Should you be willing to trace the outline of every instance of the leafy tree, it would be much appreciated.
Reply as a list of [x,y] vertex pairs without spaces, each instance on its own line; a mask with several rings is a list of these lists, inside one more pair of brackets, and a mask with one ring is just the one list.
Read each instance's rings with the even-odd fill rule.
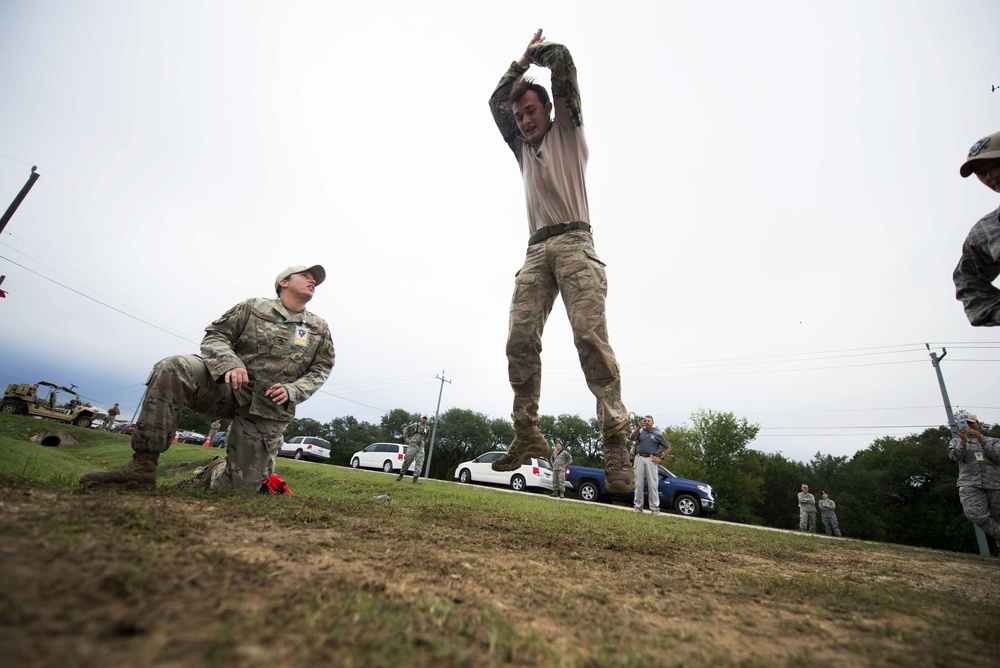
[[669,468],[679,475],[707,482],[718,493],[720,508],[719,517],[726,520],[747,523],[757,523],[761,520],[753,511],[759,505],[763,468],[758,455],[747,447],[759,432],[759,425],[750,423],[744,418],[737,419],[732,413],[719,413],[703,409],[691,414],[693,427],[670,427],[664,434],[673,450]]
[[752,451],[758,459],[761,472],[761,489],[753,508],[754,514],[761,518],[762,525],[777,528],[789,529],[798,527],[799,515],[797,497],[801,484],[808,480],[808,467],[802,463],[789,460],[779,453],[775,454]]
[[332,419],[327,427],[331,444],[331,464],[344,465],[349,465],[351,455],[373,443],[382,441],[382,427],[365,422],[360,422],[352,416]]
[[429,477],[441,479],[451,479],[458,464],[493,449],[495,442],[490,419],[485,415],[464,409],[452,408],[440,416],[435,435],[435,440],[431,457],[431,469]]
[[382,417],[380,425],[382,432],[381,438],[385,442],[403,443],[404,436],[403,432],[405,427],[419,420],[421,416],[420,414],[410,413],[403,409],[397,408],[387,413]]
[[314,419],[308,418],[297,418],[288,424],[284,432],[284,437],[286,441],[297,436],[313,436],[323,438],[329,441],[327,427]]

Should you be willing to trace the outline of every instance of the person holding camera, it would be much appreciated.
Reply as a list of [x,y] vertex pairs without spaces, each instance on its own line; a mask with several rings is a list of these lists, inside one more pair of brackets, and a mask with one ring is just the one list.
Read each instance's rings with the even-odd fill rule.
[[633,471],[635,480],[634,503],[634,508],[636,512],[642,513],[644,498],[644,487],[648,487],[648,501],[651,512],[655,515],[660,515],[658,485],[659,480],[658,465],[671,451],[671,447],[661,433],[653,428],[654,419],[648,415],[640,421],[640,425],[632,433],[629,439],[636,441]]
[[1000,438],[983,436],[978,418],[972,413],[963,410],[956,416],[958,437],[951,439],[948,448],[948,456],[959,465],[958,487],[960,500],[967,518],[1000,545]]

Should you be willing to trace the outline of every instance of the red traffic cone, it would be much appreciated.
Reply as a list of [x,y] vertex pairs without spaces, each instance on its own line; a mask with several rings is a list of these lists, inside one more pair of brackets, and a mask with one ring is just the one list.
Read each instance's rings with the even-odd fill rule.
[[204,441],[203,447],[207,448],[210,447],[210,439],[208,438],[206,438],[205,443]]

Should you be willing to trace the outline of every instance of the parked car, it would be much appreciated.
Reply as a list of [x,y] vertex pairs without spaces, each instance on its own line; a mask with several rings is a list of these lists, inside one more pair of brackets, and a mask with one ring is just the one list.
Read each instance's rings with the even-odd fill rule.
[[[718,512],[717,497],[711,486],[704,483],[678,477],[661,465],[658,465],[658,488],[661,509],[671,509],[680,514],[690,516],[698,516]],[[570,465],[567,480],[572,481],[580,499],[588,501],[606,501],[619,500],[632,504],[634,500],[634,493],[615,494],[608,491],[605,485],[605,473],[603,469]]]
[[211,443],[211,446],[216,447],[225,447],[225,440],[227,432],[225,431],[217,432]]
[[[545,459],[530,458],[517,470],[505,472],[497,472],[492,469],[492,462],[506,453],[500,451],[493,451],[481,455],[475,459],[459,464],[453,477],[463,483],[478,483],[509,486],[512,490],[523,491],[529,488],[552,490],[552,470],[549,462]],[[567,478],[567,489],[572,489]]]
[[178,442],[192,444],[203,445],[207,437],[204,435],[191,431],[180,431],[177,435]]
[[110,430],[113,432],[122,434],[131,435],[135,432],[136,424],[134,423],[130,423],[119,422]]
[[[392,443],[373,443],[361,451],[356,452],[351,456],[350,463],[351,468],[365,468],[380,469],[387,473],[394,471],[398,473],[401,469],[403,460],[408,449],[407,445]],[[413,473],[415,461],[408,467],[407,472]]]
[[285,442],[279,450],[279,455],[300,460],[307,460],[323,462],[329,462],[331,454],[331,446],[327,440],[312,436],[296,436]]

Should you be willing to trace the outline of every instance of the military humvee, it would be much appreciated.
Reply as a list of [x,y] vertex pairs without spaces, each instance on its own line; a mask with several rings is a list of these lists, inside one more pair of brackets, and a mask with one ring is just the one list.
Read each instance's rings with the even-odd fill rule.
[[7,386],[0,410],[4,413],[36,416],[67,423],[82,427],[90,427],[99,409],[84,404],[79,394],[72,389],[45,381],[40,381],[33,385],[25,384],[11,384]]

